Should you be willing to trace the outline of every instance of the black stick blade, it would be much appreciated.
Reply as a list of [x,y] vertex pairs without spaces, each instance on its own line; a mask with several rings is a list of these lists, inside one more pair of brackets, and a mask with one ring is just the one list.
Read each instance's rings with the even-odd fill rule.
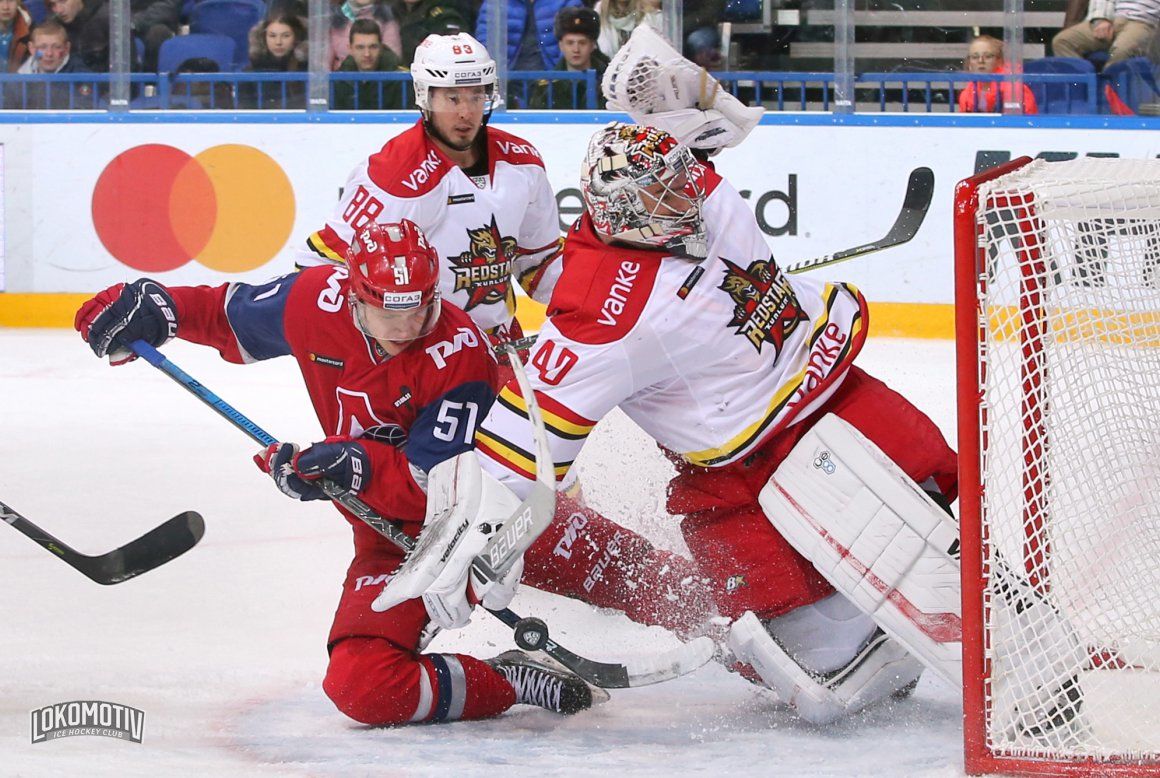
[[176,558],[195,546],[204,535],[205,525],[201,515],[193,511],[186,511],[172,518],[138,538],[118,548],[99,556],[81,558],[74,567],[99,584],[108,585],[119,583],[149,571]]

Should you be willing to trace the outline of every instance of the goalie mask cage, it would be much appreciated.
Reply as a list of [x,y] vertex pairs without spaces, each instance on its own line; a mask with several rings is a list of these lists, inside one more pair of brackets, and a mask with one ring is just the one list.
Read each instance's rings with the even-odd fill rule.
[[[967,771],[1024,774],[1160,774],[1160,160],[1088,158],[1051,163],[1024,157],[959,183],[955,200],[956,307],[962,544],[965,754]],[[1036,609],[1008,598],[998,568],[1011,571],[1036,599]],[[1052,620],[1030,615],[1046,603]],[[1056,617],[1067,629],[1044,627]]]

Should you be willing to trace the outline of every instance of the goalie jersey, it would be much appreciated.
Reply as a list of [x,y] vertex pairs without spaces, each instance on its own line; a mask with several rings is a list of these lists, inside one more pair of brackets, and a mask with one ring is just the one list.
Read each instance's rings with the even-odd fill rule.
[[[563,272],[548,309],[549,317],[533,349],[529,375],[545,420],[558,479],[564,479],[588,435],[602,417],[617,406],[667,450],[696,466],[721,467],[747,456],[774,435],[821,405],[835,392],[864,341],[867,315],[865,300],[852,285],[788,277],[777,267],[744,199],[711,169],[704,169],[707,196],[702,208],[709,239],[709,256],[698,264],[658,252],[602,243],[586,215],[575,224],[565,243]],[[504,388],[476,437],[486,469],[523,496],[534,476],[534,447],[524,402],[513,380]]]
[[370,221],[392,222],[407,218],[419,225],[442,259],[440,287],[442,297],[468,313],[479,326],[489,331],[509,326],[515,314],[515,296],[511,281],[514,276],[528,295],[546,304],[560,271],[560,234],[558,210],[539,152],[529,143],[513,135],[485,125],[487,168],[474,175],[454,165],[431,141],[420,122],[392,140],[351,173],[337,209],[321,230],[312,234],[295,260],[299,267],[343,262],[354,231]]

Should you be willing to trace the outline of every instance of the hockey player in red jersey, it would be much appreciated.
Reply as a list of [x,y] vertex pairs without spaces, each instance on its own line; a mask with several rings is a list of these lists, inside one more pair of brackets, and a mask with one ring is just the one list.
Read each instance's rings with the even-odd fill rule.
[[512,278],[532,297],[546,304],[559,273],[560,228],[555,196],[547,180],[541,155],[527,140],[487,125],[496,97],[496,67],[485,48],[467,33],[428,36],[418,47],[411,69],[420,120],[352,171],[339,204],[322,229],[310,235],[295,261],[300,267],[342,261],[354,231],[369,223],[407,218],[421,226],[443,260],[440,291],[499,342],[519,337]]
[[[496,67],[485,48],[466,33],[447,36],[431,35],[418,47],[411,70],[421,119],[352,171],[338,207],[322,229],[311,235],[296,258],[299,267],[341,261],[354,230],[372,222],[408,218],[421,226],[444,261],[440,287],[444,299],[457,303],[496,343],[519,337],[512,278],[533,298],[546,304],[559,276],[559,215],[539,152],[529,142],[487,124],[495,96]],[[611,522],[569,496],[560,495],[558,520],[529,554],[525,581],[546,590],[625,611],[632,619],[690,634],[708,617],[710,606],[690,561],[656,548],[642,537]],[[502,377],[511,377],[505,364],[500,367]],[[574,543],[581,529],[587,540]],[[595,578],[590,572],[598,566],[603,573]]]
[[[286,495],[301,500],[327,499],[317,481],[325,477],[354,493],[383,516],[402,520],[405,532],[416,537],[429,507],[428,484],[460,457],[470,457],[475,427],[493,402],[497,365],[487,338],[464,312],[441,298],[439,257],[413,222],[366,224],[351,236],[345,267],[317,267],[257,285],[233,283],[217,287],[169,287],[145,279],[108,288],[81,306],[74,325],[98,356],[119,364],[134,357],[123,344],[141,338],[157,347],[174,337],[214,347],[227,361],[243,363],[286,355],[296,358],[326,439],[303,449],[291,443],[276,444],[254,458]],[[480,718],[498,715],[515,703],[534,704],[560,713],[573,713],[592,704],[592,691],[577,677],[545,667],[519,652],[509,652],[487,662],[464,654],[423,653],[427,613],[422,600],[410,600],[381,613],[369,608],[385,579],[399,566],[404,552],[335,504],[353,528],[355,553],[328,639],[330,659],[323,687],[340,711],[359,722],[378,725]],[[505,607],[515,583],[501,583],[473,594],[493,607]]]
[[[903,690],[917,679],[923,665],[878,626],[878,616],[818,571],[824,557],[811,550],[844,537],[834,522],[862,522],[853,532],[888,538],[874,547],[890,551],[897,506],[868,513],[816,507],[828,490],[814,481],[834,474],[835,504],[866,484],[840,481],[853,471],[876,489],[909,482],[921,521],[940,522],[947,517],[915,484],[946,501],[956,496],[956,457],[933,422],[910,402],[853,364],[866,336],[867,304],[854,286],[787,277],[777,266],[746,204],[736,191],[663,130],[613,123],[594,135],[581,171],[585,211],[565,244],[564,270],[533,352],[531,382],[546,419],[553,459],[563,472],[578,456],[587,435],[604,415],[617,406],[660,443],[679,471],[669,486],[668,512],[682,517],[681,530],[708,583],[718,612],[732,621],[727,644],[785,701],[813,722],[830,721]],[[508,383],[476,436],[487,470],[520,495],[529,489],[530,435],[518,386]],[[957,603],[931,615],[892,595],[886,598],[920,623],[908,648],[933,640],[931,665],[957,650]],[[821,535],[789,532],[767,493],[787,467],[797,467],[788,482],[810,486],[792,505],[817,510]],[[877,570],[889,592],[904,590],[911,569],[958,575],[947,547],[929,549],[920,536],[904,553],[928,554],[917,563],[899,564],[895,579]],[[819,448],[815,438],[835,426],[844,437],[841,447]],[[870,473],[843,467],[855,453],[874,464]],[[848,552],[832,568],[859,558]]]

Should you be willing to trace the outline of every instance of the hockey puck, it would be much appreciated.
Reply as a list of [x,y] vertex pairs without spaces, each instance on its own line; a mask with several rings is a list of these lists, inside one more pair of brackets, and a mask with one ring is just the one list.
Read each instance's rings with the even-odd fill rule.
[[527,617],[520,620],[515,626],[514,635],[515,642],[520,648],[531,651],[542,650],[548,639],[548,627],[544,621],[535,617]]

